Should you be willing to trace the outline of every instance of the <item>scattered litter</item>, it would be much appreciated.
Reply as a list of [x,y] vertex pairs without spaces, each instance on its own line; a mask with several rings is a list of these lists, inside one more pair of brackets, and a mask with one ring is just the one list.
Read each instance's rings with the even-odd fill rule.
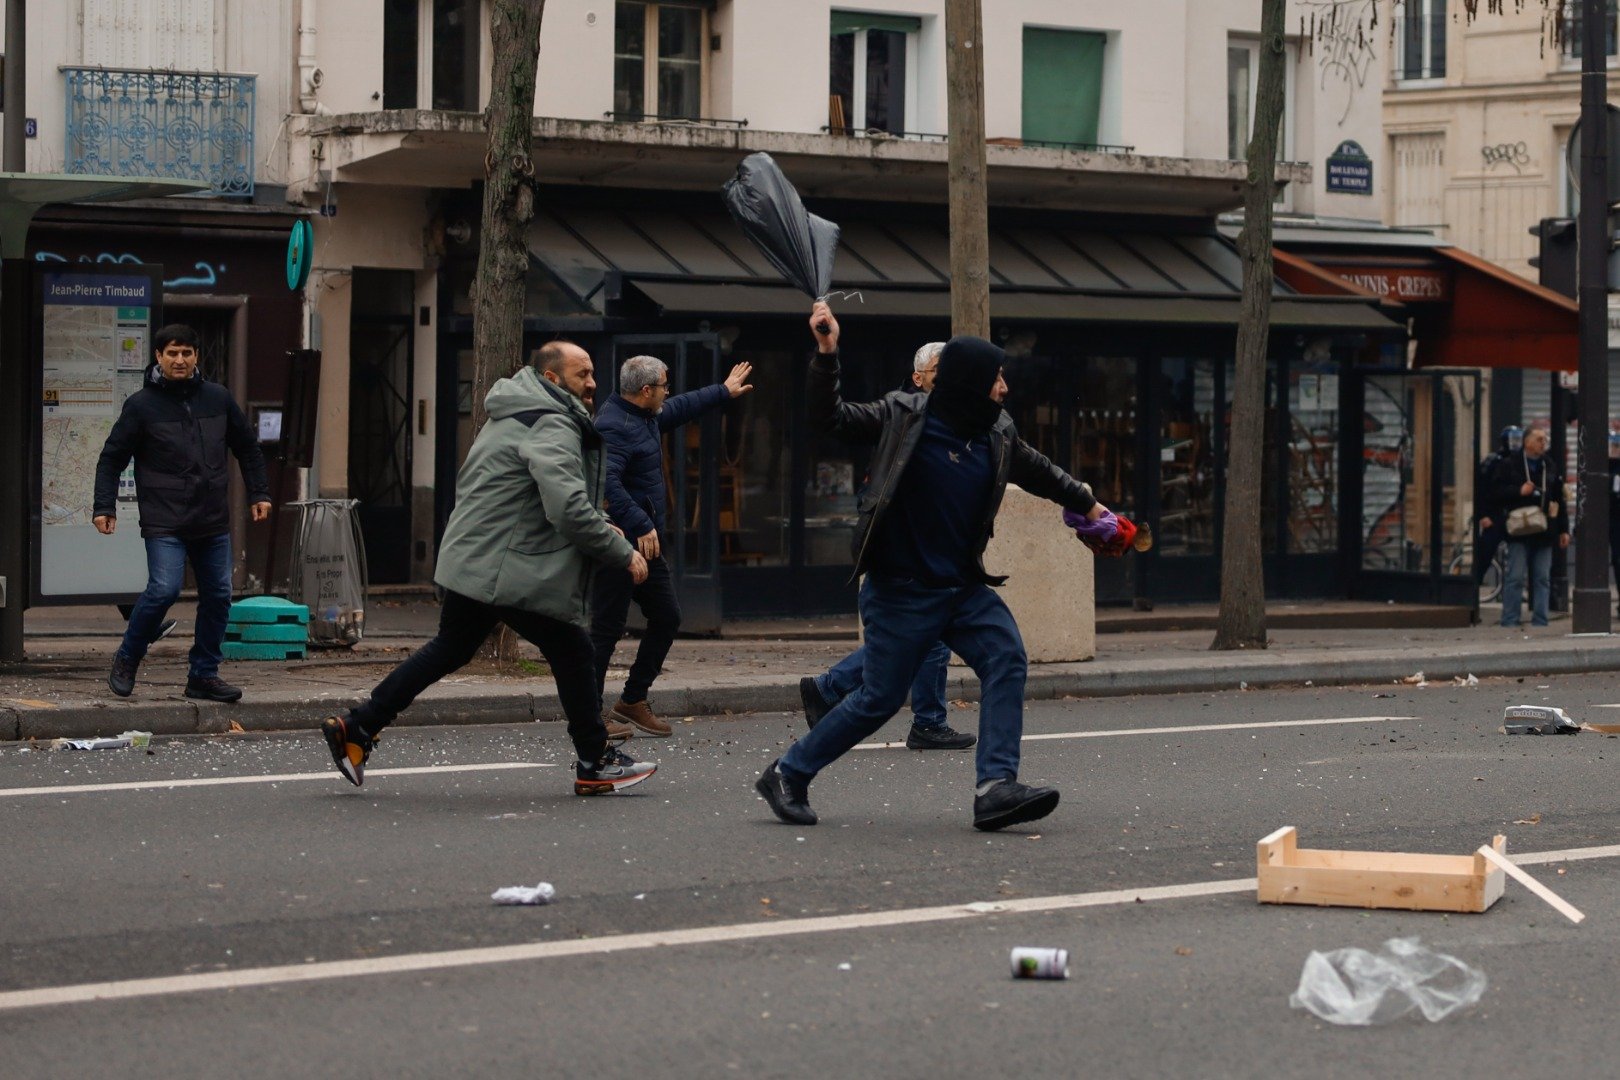
[[98,750],[128,748],[149,748],[152,737],[152,732],[130,730],[113,737],[82,739],[56,738],[49,743],[50,750]]
[[842,971],[848,971],[852,970],[852,964],[848,962],[843,962],[837,965],[837,970]]
[[1480,847],[1478,854],[1518,881],[1547,903],[1573,922],[1578,924],[1584,920],[1584,914],[1564,900],[1508,859],[1504,854],[1486,847]]
[[1402,683],[1419,687],[1426,687],[1427,683],[1424,672],[1420,670],[1411,675],[1401,680]]
[[1512,823],[1518,825],[1527,825],[1532,826],[1540,824],[1542,815],[1538,812],[1531,815],[1531,817],[1523,819],[1514,819]]
[[231,720],[229,723],[228,733],[233,734],[245,734],[245,729],[237,720]]
[[1393,699],[1396,695],[1392,693],[1377,693],[1372,696],[1376,699]]
[[1239,690],[1245,691],[1249,689],[1248,683],[1245,681],[1240,681]]
[[1067,949],[1028,947],[1016,947],[1011,950],[1011,970],[1014,978],[1037,979],[1069,979],[1069,954]]
[[646,893],[640,893],[633,896],[632,899],[636,901],[641,901],[645,899]]
[[495,890],[491,895],[492,901],[499,905],[542,905],[551,903],[555,898],[555,889],[550,883],[540,882],[536,887],[518,886],[505,887]]
[[1006,910],[1005,905],[997,902],[974,902],[964,905],[964,910],[978,914],[998,913]]
[[1192,956],[1194,951],[1191,947],[1181,946],[1174,949],[1175,955],[1185,957]]
[[1470,673],[1465,677],[1454,677],[1453,681],[1455,685],[1462,687],[1472,688],[1476,688],[1481,684],[1476,676]]
[[1582,725],[1568,716],[1561,708],[1555,707],[1528,705],[1507,706],[1504,712],[1504,722],[1500,730],[1507,735],[1539,735],[1578,734]]
[[1290,1008],[1304,1008],[1318,1017],[1334,1024],[1361,1026],[1386,1023],[1399,1018],[1417,1007],[1428,1021],[1438,1021],[1480,1000],[1488,982],[1484,973],[1454,957],[1429,950],[1416,938],[1396,938],[1386,941],[1377,954],[1360,948],[1344,948],[1325,953],[1312,951],[1306,959],[1297,990],[1289,997]]

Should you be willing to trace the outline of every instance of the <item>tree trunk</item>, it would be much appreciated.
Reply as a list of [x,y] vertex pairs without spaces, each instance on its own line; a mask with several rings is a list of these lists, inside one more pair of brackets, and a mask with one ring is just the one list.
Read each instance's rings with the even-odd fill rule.
[[1213,649],[1265,648],[1267,641],[1262,550],[1261,480],[1264,437],[1266,362],[1273,277],[1272,238],[1279,128],[1284,106],[1286,49],[1283,36],[1285,0],[1262,0],[1261,46],[1252,136],[1248,147],[1243,229],[1237,241],[1243,268],[1243,288],[1236,342],[1235,377],[1224,508],[1220,609]]
[[990,338],[986,157],[983,106],[983,38],[980,0],[946,0],[948,127],[948,181],[952,333]]
[[[492,74],[490,97],[486,111],[488,143],[479,257],[473,291],[473,333],[474,367],[472,394],[473,429],[476,434],[486,420],[485,399],[494,381],[515,373],[523,363],[523,327],[526,275],[529,257],[525,233],[534,213],[532,135],[540,34],[544,0],[494,0],[491,12]],[[517,638],[507,627],[497,626],[485,647],[485,657],[507,662],[517,660]]]

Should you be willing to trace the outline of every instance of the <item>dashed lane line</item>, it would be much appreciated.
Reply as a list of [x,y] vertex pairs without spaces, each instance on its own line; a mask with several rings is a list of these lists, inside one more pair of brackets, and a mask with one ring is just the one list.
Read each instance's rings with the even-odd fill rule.
[[[637,951],[663,947],[680,947],[967,920],[992,915],[1040,913],[1251,892],[1257,887],[1254,877],[1008,900],[707,927],[336,961],[38,988],[0,993],[0,1013],[35,1008],[252,988],[352,978]],[[1517,854],[1513,858],[1521,866],[1620,857],[1620,845]]]
[[[0,797],[100,793],[121,791],[154,790],[318,780],[342,779],[333,769],[319,772],[215,777],[45,786],[21,788],[0,788]],[[557,767],[555,763],[511,762],[368,769],[366,775],[370,777],[406,776]]]
[[[1023,741],[1063,740],[1127,736],[1155,735],[1286,728],[1406,721],[1418,718],[1407,716],[1360,716],[1350,717],[1239,723],[1207,724],[1050,733],[1024,734]],[[867,750],[906,748],[906,742],[859,743],[854,749]]]

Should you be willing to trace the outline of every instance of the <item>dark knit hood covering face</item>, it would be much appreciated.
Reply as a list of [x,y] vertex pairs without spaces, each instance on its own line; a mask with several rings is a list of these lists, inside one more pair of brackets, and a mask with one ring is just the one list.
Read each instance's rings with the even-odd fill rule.
[[930,414],[938,417],[962,438],[973,438],[988,433],[1001,416],[1001,405],[989,397],[1005,362],[1004,350],[981,338],[966,335],[950,338],[940,356],[928,408]]

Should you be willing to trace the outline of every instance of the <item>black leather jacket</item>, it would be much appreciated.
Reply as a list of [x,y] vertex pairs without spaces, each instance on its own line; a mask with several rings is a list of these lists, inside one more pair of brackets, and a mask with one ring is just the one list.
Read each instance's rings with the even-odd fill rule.
[[[810,362],[807,383],[808,421],[814,427],[849,441],[877,445],[869,469],[870,479],[857,504],[858,518],[852,544],[856,578],[868,570],[870,542],[892,501],[900,479],[920,439],[929,396],[921,392],[894,391],[874,403],[858,404],[841,400],[838,355],[817,353]],[[1078,513],[1087,513],[1096,503],[1089,486],[1073,478],[1023,441],[1004,412],[989,434],[996,479],[973,552],[977,578],[989,585],[1003,584],[1007,578],[986,573],[982,555],[993,532],[993,524],[1008,482]]]

